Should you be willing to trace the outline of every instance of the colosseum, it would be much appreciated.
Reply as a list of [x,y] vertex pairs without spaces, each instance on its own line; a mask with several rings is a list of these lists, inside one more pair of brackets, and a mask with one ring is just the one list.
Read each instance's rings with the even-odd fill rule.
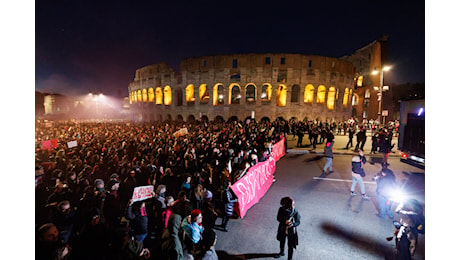
[[357,80],[362,80],[352,57],[337,58],[313,55],[278,53],[265,53],[263,54],[241,54],[206,56],[187,58],[181,61],[180,72],[175,71],[165,63],[149,65],[136,70],[134,80],[128,86],[130,105],[134,120],[148,122],[152,121],[181,120],[187,121],[196,119],[213,120],[220,119],[225,121],[231,119],[244,120],[251,117],[258,121],[265,118],[271,120],[278,118],[304,120],[319,120],[326,122],[346,120],[355,114],[360,100],[359,93],[355,92]]

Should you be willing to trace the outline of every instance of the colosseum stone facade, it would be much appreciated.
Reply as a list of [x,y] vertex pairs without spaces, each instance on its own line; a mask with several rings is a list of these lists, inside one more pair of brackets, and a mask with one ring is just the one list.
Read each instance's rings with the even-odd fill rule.
[[354,93],[355,77],[354,64],[344,59],[313,55],[273,53],[263,54],[238,54],[195,57],[182,60],[180,72],[175,71],[165,63],[149,65],[136,70],[134,80],[129,85],[129,98],[134,120],[148,122],[152,121],[204,119],[211,120],[236,118],[240,121],[250,117],[258,121],[265,117],[271,121],[281,117],[287,120],[294,118],[298,120],[320,120],[324,122],[341,121],[349,118],[352,114],[352,109],[357,103],[358,96]]

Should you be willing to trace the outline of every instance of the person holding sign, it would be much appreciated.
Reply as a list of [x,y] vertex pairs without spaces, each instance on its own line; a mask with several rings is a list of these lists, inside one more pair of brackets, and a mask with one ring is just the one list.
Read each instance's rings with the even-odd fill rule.
[[126,217],[130,222],[130,228],[133,232],[134,236],[137,241],[143,242],[147,236],[148,232],[148,219],[147,212],[144,201],[140,201],[134,203],[132,199],[130,199],[127,209],[126,213]]

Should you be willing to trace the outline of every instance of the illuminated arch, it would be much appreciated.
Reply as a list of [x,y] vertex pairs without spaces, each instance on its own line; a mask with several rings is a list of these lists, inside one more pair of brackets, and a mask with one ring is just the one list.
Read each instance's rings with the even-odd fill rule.
[[352,96],[352,106],[357,106],[359,101],[359,97],[358,94],[354,93]]
[[276,100],[277,106],[286,106],[286,103],[287,89],[286,85],[282,84],[278,86],[276,94]]
[[156,99],[156,104],[159,105],[163,103],[163,95],[161,87],[157,87],[155,91]]
[[358,86],[356,87],[362,87],[363,85],[363,76],[362,75],[358,77],[356,85]]
[[336,91],[335,87],[330,87],[328,92],[327,99],[327,107],[329,110],[333,110],[335,106],[336,92]]
[[167,105],[168,106],[172,104],[172,91],[170,86],[165,86],[164,91],[163,89],[164,99],[164,105]]
[[132,90],[129,95],[130,104],[132,104],[134,101],[134,93]]
[[269,102],[271,101],[272,93],[272,88],[271,84],[267,83],[265,83],[264,85],[263,83],[261,94],[261,100],[265,102]]
[[195,97],[194,88],[193,84],[188,84],[190,85],[187,85],[185,89],[186,101],[188,103],[194,103],[195,101]]
[[222,84],[218,83],[214,85],[213,90],[213,105],[215,106],[219,105],[223,105],[224,103],[224,88]]
[[241,95],[241,89],[239,85],[235,83],[234,83],[229,86],[229,104],[238,104],[240,103]]
[[304,97],[304,103],[313,103],[314,97],[314,93],[315,89],[313,85],[312,84],[308,84],[305,88]]
[[348,105],[349,95],[349,89],[347,88],[345,88],[344,93],[343,100],[342,104],[344,105],[342,106],[346,106]]
[[320,104],[323,104],[325,101],[326,89],[324,85],[320,85],[318,88],[317,94],[317,98],[316,102]]
[[142,89],[142,100],[143,102],[147,102],[148,101],[147,90],[148,89]]
[[246,102],[255,102],[256,100],[256,88],[254,84],[248,84],[246,87]]
[[137,102],[141,102],[142,98],[142,92],[143,91],[139,90],[137,92]]
[[154,102],[154,92],[153,87],[150,87],[148,90],[148,101],[150,102]]
[[202,103],[208,103],[209,101],[209,95],[207,89],[207,85],[205,84],[201,84],[199,88],[199,101]]

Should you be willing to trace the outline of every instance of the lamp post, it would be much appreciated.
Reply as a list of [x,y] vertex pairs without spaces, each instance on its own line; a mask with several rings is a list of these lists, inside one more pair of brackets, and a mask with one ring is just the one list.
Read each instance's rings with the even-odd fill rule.
[[372,71],[372,75],[376,75],[379,74],[380,76],[379,85],[377,90],[379,91],[378,96],[379,94],[379,99],[378,116],[378,120],[380,124],[381,122],[382,109],[383,95],[384,88],[383,83],[384,71],[388,71],[392,68],[388,66],[385,66],[377,70]]

